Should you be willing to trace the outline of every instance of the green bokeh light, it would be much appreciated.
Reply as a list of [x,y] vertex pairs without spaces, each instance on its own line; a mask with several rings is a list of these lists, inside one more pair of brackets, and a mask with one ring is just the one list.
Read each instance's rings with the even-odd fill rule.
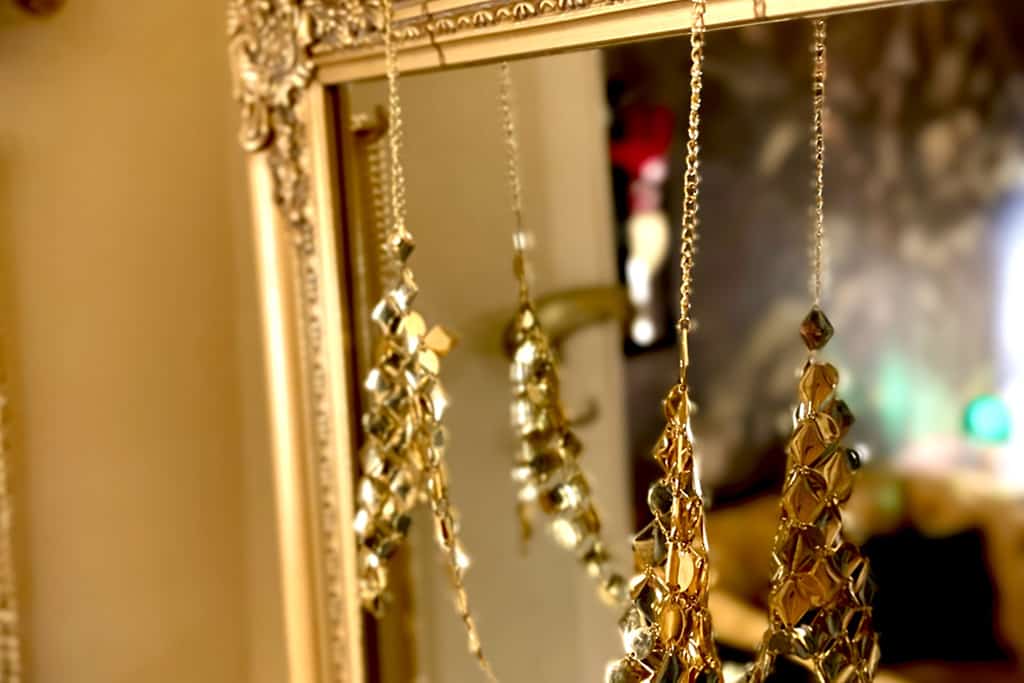
[[984,443],[999,444],[1008,442],[1011,434],[1012,420],[1008,406],[1000,397],[993,395],[982,395],[969,402],[964,412],[964,429],[968,437]]

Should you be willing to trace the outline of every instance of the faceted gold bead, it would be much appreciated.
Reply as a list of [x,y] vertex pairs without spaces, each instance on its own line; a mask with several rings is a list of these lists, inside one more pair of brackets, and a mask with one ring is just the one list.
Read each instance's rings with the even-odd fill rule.
[[670,585],[677,586],[684,592],[690,594],[697,592],[698,584],[697,578],[698,572],[698,562],[694,556],[689,550],[679,548],[669,551],[666,571],[667,580]]
[[393,228],[387,237],[386,242],[387,247],[392,256],[404,263],[409,257],[415,247],[415,243],[412,235],[406,229],[404,225],[398,225]]
[[632,546],[634,554],[635,567],[639,572],[649,566],[658,565],[664,562],[667,542],[658,522],[655,520],[650,522],[639,532],[634,537]]
[[537,319],[536,314],[531,305],[526,304],[521,306],[517,313],[514,324],[516,332],[524,336],[537,328]]
[[449,354],[456,344],[456,337],[444,327],[438,325],[431,328],[426,334],[424,338],[424,342],[425,346],[440,356],[443,357]]
[[839,579],[831,570],[830,564],[824,560],[818,560],[813,566],[809,572],[797,575],[795,579],[798,586],[813,606],[821,606],[831,600],[839,586]]
[[384,296],[375,306],[371,312],[371,319],[377,323],[385,334],[390,334],[396,331],[402,320],[402,312],[396,303],[390,297]]
[[820,531],[822,535],[824,547],[831,547],[838,540],[842,527],[842,518],[838,508],[832,505],[827,505],[814,522],[814,527]]
[[428,389],[427,394],[430,404],[432,416],[435,422],[441,422],[449,404],[448,394],[439,382],[432,382]]
[[814,306],[801,323],[800,334],[805,344],[809,350],[817,350],[823,348],[833,336],[834,328],[820,307]]
[[662,609],[659,620],[659,638],[663,645],[667,647],[674,643],[679,642],[682,638],[684,630],[684,614],[678,603],[670,602],[665,605]]
[[795,473],[783,494],[783,506],[790,517],[804,524],[812,524],[825,506],[824,498],[826,491],[823,480],[813,472],[809,471]]
[[795,582],[791,580],[783,583],[772,597],[772,609],[777,618],[785,625],[791,627],[797,623],[812,607],[810,602],[798,588]]
[[777,547],[777,552],[780,563],[792,572],[797,573],[810,569],[817,558],[818,549],[823,546],[823,538],[819,530],[813,527],[797,528],[788,535],[781,538],[781,545]]
[[854,415],[846,402],[840,399],[835,399],[829,407],[829,413],[838,426],[841,437],[846,435],[856,420]]
[[665,592],[658,589],[653,581],[657,580],[653,576],[649,576],[643,581],[633,588],[631,596],[636,607],[646,620],[651,623],[656,622],[658,615],[658,606]]
[[787,452],[796,464],[812,466],[825,451],[827,446],[815,422],[809,420],[800,423],[787,445]]
[[434,376],[438,375],[440,368],[440,360],[436,353],[428,348],[425,348],[420,351],[417,357],[417,361],[420,368],[425,372]]
[[405,336],[418,339],[424,335],[426,331],[426,323],[419,313],[412,311],[405,315],[399,326],[399,333]]
[[839,379],[837,370],[831,364],[810,362],[805,366],[799,384],[799,393],[801,402],[810,404],[814,410],[818,410],[823,404],[835,391]]
[[648,490],[647,502],[652,514],[659,518],[664,519],[672,512],[673,496],[671,488],[661,481],[656,481]]
[[830,494],[839,502],[845,502],[851,494],[854,483],[854,473],[844,452],[834,450],[821,465],[820,470],[827,481]]
[[814,420],[824,441],[829,444],[836,442],[840,438],[841,434],[840,427],[830,415],[818,412],[814,416]]

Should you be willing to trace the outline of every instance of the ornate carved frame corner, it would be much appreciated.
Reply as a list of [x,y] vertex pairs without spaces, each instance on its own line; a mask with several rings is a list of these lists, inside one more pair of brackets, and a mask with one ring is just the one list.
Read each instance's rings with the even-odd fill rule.
[[[274,464],[276,519],[288,683],[362,683],[367,680],[361,610],[356,596],[354,539],[349,532],[353,510],[352,474],[358,427],[355,412],[358,393],[353,297],[342,233],[342,204],[355,202],[340,186],[334,86],[384,74],[380,44],[381,8],[379,0],[228,0],[228,43],[236,98],[241,110],[240,141],[248,160]],[[677,0],[403,0],[395,10],[402,72],[424,70],[684,34],[689,30],[689,3]],[[710,0],[706,20],[711,29],[927,0]]]

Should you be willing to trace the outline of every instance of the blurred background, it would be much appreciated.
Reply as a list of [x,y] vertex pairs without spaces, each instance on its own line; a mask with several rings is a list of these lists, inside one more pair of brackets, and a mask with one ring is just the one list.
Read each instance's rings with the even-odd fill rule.
[[[930,3],[830,19],[826,181],[826,310],[837,330],[825,354],[840,369],[842,392],[858,419],[850,440],[866,460],[846,516],[847,530],[870,555],[877,588],[876,613],[888,681],[1019,681],[1024,643],[1024,346],[1021,342],[1024,237],[1024,8],[1012,1]],[[672,39],[513,63],[523,161],[525,216],[534,235],[532,264],[537,293],[549,302],[584,307],[581,289],[605,291],[605,320],[571,333],[562,347],[568,412],[578,418],[588,472],[620,567],[629,564],[628,533],[647,523],[646,488],[659,470],[649,455],[664,422],[659,403],[676,377],[679,208],[690,60],[688,40]],[[805,21],[710,33],[708,38],[702,138],[702,230],[698,252],[691,380],[699,410],[694,422],[710,506],[709,532],[717,593],[734,599],[715,611],[716,625],[732,631],[728,655],[741,661],[760,635],[770,575],[769,559],[802,348],[796,328],[810,306],[811,108],[811,26]],[[496,424],[509,404],[499,338],[516,300],[510,269],[510,218],[503,168],[495,66],[411,76],[403,80],[410,221],[421,242],[415,260],[424,313],[459,330],[464,346],[446,361],[446,383],[452,395],[450,460],[455,497],[474,564],[468,579],[490,654],[507,680],[598,680],[605,661],[620,652],[614,621],[572,559],[547,538],[521,552],[507,471],[514,440]],[[450,607],[444,570],[433,555],[429,520],[414,522],[408,633],[418,635],[415,670],[427,680],[472,680],[475,675]],[[358,112],[383,102],[380,84],[364,83],[348,90]],[[384,647],[380,656],[383,680],[404,680],[388,667],[406,653]],[[607,322],[619,292],[630,302],[629,312]]]
[[[1024,651],[1024,516],[1024,306],[1024,42],[1024,8],[1017,2],[952,2],[846,16],[830,21],[826,180],[827,279],[824,305],[838,332],[826,355],[841,369],[841,390],[859,417],[851,439],[868,461],[846,521],[873,561],[884,663],[915,680],[1022,680],[1013,664]],[[691,344],[700,414],[696,421],[713,508],[710,534],[723,587],[762,607],[768,577],[767,524],[782,479],[794,372],[802,357],[795,326],[807,306],[810,189],[808,25],[795,22],[713,34],[708,42],[703,140],[703,231],[696,275],[698,333]],[[606,52],[620,277],[640,305],[626,338],[630,448],[642,483],[656,470],[645,454],[661,429],[659,417],[647,409],[673,378],[677,244],[670,237],[665,261],[650,258],[648,232],[679,224],[682,129],[686,114],[686,46],[677,40],[615,48]],[[642,486],[636,487],[636,510],[643,512]]]
[[[281,681],[284,675],[259,327],[243,159],[235,141],[237,109],[231,99],[221,3],[137,4],[68,1],[54,16],[34,18],[0,3],[0,349],[10,384],[16,543],[29,682],[55,683]],[[885,672],[906,681],[1020,681],[1024,643],[1024,43],[1024,8],[1015,0],[960,0],[837,17],[830,21],[826,183],[828,277],[824,305],[837,331],[826,355],[842,372],[842,392],[858,417],[852,441],[866,459],[846,521],[873,561]],[[676,245],[689,46],[679,39],[527,60],[513,64],[523,156],[525,215],[534,234],[533,275],[540,296],[572,303],[579,288],[594,287],[629,300],[629,313],[573,332],[562,346],[566,402],[587,447],[585,459],[619,567],[629,566],[629,534],[648,520],[643,497],[654,470],[649,453],[663,422],[658,404],[675,376]],[[810,26],[792,22],[709,34],[702,142],[702,229],[696,286],[697,332],[692,339],[695,424],[710,503],[709,529],[718,590],[742,604],[740,632],[763,612],[789,413],[802,354],[796,327],[807,310],[810,104]],[[468,579],[486,644],[504,681],[592,681],[621,650],[616,614],[601,605],[573,558],[542,537],[521,553],[510,469],[513,449],[501,333],[515,302],[495,67],[484,66],[403,78],[410,221],[421,244],[414,259],[425,313],[459,332],[462,347],[447,360],[453,490],[474,564]],[[420,517],[404,557],[412,590],[406,608],[381,625],[413,637],[369,653],[383,681],[476,681],[427,519]],[[380,83],[360,83],[342,91],[364,113],[382,100]]]

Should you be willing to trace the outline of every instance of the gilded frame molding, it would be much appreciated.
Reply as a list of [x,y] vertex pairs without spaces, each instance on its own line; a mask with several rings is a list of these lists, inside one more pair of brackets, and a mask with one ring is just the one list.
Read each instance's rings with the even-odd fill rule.
[[[383,75],[380,0],[228,0],[228,49],[241,116],[239,142],[247,153],[271,430],[278,546],[288,683],[363,683],[366,679],[361,608],[356,595],[354,537],[348,532],[354,507],[352,485],[353,453],[358,441],[356,355],[351,292],[346,284],[342,205],[359,199],[343,196],[332,86]],[[690,29],[689,2],[673,0],[400,0],[395,12],[402,71],[407,72],[684,34]],[[902,4],[924,0],[709,0],[706,23],[714,28]]]

